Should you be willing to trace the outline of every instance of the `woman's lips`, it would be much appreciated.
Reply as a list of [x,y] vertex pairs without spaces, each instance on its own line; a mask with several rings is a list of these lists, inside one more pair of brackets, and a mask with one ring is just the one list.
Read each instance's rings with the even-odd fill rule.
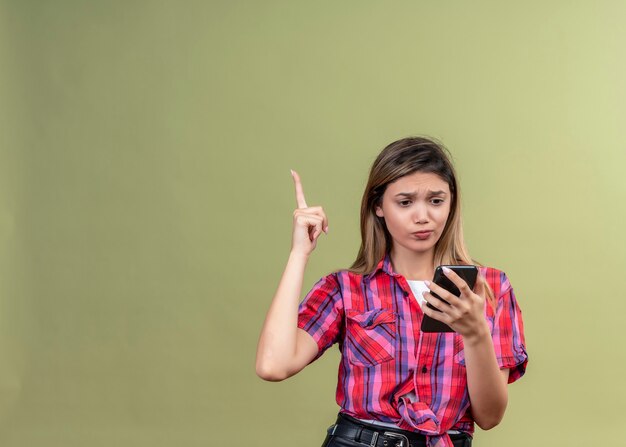
[[428,238],[432,233],[432,231],[418,231],[420,232],[416,232],[412,233],[415,237],[421,240],[424,240]]

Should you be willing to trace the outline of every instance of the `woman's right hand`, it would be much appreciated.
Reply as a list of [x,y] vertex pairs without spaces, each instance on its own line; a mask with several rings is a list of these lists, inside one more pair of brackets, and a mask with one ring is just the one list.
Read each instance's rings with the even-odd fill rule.
[[328,222],[322,207],[307,207],[299,175],[292,171],[295,186],[297,207],[293,214],[293,227],[292,246],[288,261],[269,309],[259,339],[256,361],[256,373],[265,380],[274,381],[283,380],[297,373],[313,361],[319,350],[318,345],[311,335],[298,327],[298,310],[305,270],[310,253],[315,249],[316,242],[322,231],[328,232]]
[[320,236],[322,231],[328,234],[328,221],[322,206],[308,207],[305,198],[300,178],[297,172],[292,170],[292,176],[294,181],[296,197],[297,207],[293,214],[292,253],[302,254],[308,256],[315,249],[318,237]]

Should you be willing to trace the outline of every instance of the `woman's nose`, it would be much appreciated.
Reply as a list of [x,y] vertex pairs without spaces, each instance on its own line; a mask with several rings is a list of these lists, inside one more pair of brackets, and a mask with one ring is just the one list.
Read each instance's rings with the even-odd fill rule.
[[415,223],[426,223],[428,220],[427,212],[426,207],[418,205],[416,205],[412,216],[414,224]]

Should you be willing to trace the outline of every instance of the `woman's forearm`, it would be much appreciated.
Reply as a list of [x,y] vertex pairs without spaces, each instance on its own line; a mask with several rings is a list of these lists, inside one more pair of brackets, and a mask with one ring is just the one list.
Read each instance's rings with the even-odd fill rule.
[[497,425],[505,414],[508,398],[507,386],[508,376],[508,370],[500,370],[487,324],[485,323],[484,327],[471,337],[464,337],[464,347],[469,396],[471,402],[472,414],[476,422],[482,429],[487,430]]
[[284,379],[296,373],[309,363],[317,352],[317,346],[314,341],[298,330],[297,323],[299,299],[302,287],[305,270],[309,256],[292,251],[269,309],[259,339],[256,358],[256,372],[262,379],[275,381]]

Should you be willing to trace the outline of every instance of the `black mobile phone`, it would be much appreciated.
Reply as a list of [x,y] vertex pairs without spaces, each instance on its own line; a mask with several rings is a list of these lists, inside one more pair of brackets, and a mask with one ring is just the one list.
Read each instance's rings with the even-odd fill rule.
[[[452,270],[464,280],[472,290],[474,288],[478,274],[478,268],[474,265],[449,265],[444,266]],[[442,269],[443,266],[438,266],[435,271],[433,282],[456,296],[460,296],[460,291],[452,281],[445,276]],[[454,332],[454,330],[444,323],[434,319],[424,314],[421,326],[422,332]],[[431,292],[433,296],[445,302],[445,301],[435,293]],[[428,302],[427,306],[434,310],[439,311]]]

